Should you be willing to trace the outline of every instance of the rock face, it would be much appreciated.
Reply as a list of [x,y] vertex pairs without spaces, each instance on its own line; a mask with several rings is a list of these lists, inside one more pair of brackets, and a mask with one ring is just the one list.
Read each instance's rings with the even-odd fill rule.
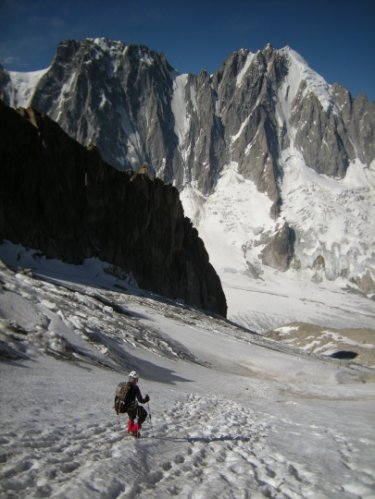
[[294,249],[295,235],[294,230],[289,227],[286,222],[271,238],[267,239],[266,244],[261,254],[262,261],[265,265],[285,271],[289,268],[290,263],[294,255]]
[[105,163],[95,147],[85,148],[73,140],[49,118],[31,109],[15,111],[1,103],[0,108],[0,238],[41,250],[49,257],[56,257],[72,263],[80,263],[85,258],[94,256],[118,266],[132,274],[141,287],[174,299],[183,299],[186,303],[226,316],[226,302],[218,276],[210,264],[204,245],[190,221],[184,214],[177,190],[159,179],[151,180],[148,176],[129,172],[120,172]]
[[218,174],[229,161],[239,162],[239,172],[256,183],[257,187],[276,201],[279,195],[277,183],[282,163],[280,154],[292,141],[301,153],[306,164],[321,174],[343,177],[350,161],[358,156],[368,166],[374,157],[375,107],[364,96],[354,100],[348,91],[338,85],[330,86],[307,66],[301,57],[288,47],[276,50],[269,45],[255,54],[243,49],[230,55],[219,70],[210,76],[204,70],[198,75],[177,75],[164,56],[140,45],[129,45],[104,39],[87,39],[80,42],[72,40],[61,43],[49,68],[30,80],[32,88],[23,93],[17,86],[17,77],[11,78],[3,68],[0,72],[0,87],[3,101],[11,106],[30,105],[52,118],[71,136],[84,145],[95,143],[106,161],[120,169],[131,167],[136,169],[146,160],[158,176],[168,182],[173,181],[180,190],[187,181],[196,181],[201,193],[208,194],[214,189]]
[[[272,202],[269,213],[274,223],[269,242],[263,236],[263,245],[256,258],[266,264],[285,271],[285,261],[292,263],[290,252],[294,253],[295,267],[312,269],[311,258],[324,257],[326,278],[333,279],[345,275],[357,281],[373,264],[373,257],[368,250],[373,241],[367,237],[357,244],[358,234],[366,234],[369,216],[367,207],[374,207],[371,190],[375,149],[375,104],[362,95],[355,100],[348,91],[338,85],[328,85],[298,54],[288,47],[276,50],[270,45],[255,53],[242,49],[230,55],[218,71],[209,76],[204,70],[199,75],[177,74],[163,56],[143,46],[129,45],[104,39],[87,39],[80,42],[70,40],[60,44],[48,70],[30,74],[8,73],[0,67],[0,94],[6,103],[13,107],[30,105],[52,118],[72,137],[84,145],[95,144],[105,161],[122,171],[132,167],[136,172],[145,160],[150,166],[151,174],[176,187],[180,192],[192,188],[202,200],[214,195],[225,170],[234,165],[237,173],[247,181],[253,182],[259,192],[265,193]],[[359,165],[362,177],[369,176],[360,188],[354,181],[353,201],[340,207],[343,211],[360,197],[366,200],[356,210],[361,214],[351,235],[346,233],[352,221],[342,228],[337,241],[332,241],[327,232],[325,211],[336,202],[334,196],[320,212],[306,215],[313,225],[313,232],[299,217],[306,207],[299,206],[292,215],[288,198],[303,188],[325,195],[326,189],[320,190],[320,179],[314,174],[345,184],[348,169],[352,164]],[[274,233],[285,221],[295,231],[296,246],[278,245],[278,250],[288,252],[277,258],[267,257]],[[308,172],[292,190],[288,179],[306,167]],[[242,244],[249,247],[248,236],[244,234]],[[350,187],[343,195],[350,197]],[[256,215],[248,213],[249,220]],[[193,222],[198,225],[199,215]]]

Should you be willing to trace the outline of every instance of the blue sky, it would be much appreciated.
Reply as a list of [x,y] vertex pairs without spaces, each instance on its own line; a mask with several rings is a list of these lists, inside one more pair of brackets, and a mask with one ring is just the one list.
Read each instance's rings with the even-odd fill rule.
[[366,93],[371,100],[375,100],[375,0],[213,0],[103,0],[0,0],[0,63],[10,70],[29,71],[44,68],[48,66],[60,41],[71,38],[78,39],[102,36],[128,43],[142,43],[159,52],[164,52],[171,65],[181,72],[197,73],[204,68],[210,73],[218,69],[230,53],[241,48],[247,48],[255,52],[270,42],[276,49],[288,45],[301,54],[313,69],[319,73],[330,83],[338,82],[350,90],[352,94]]

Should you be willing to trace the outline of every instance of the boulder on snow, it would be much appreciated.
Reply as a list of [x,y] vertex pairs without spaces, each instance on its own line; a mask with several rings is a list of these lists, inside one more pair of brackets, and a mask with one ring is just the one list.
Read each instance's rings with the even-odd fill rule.
[[294,254],[295,231],[286,223],[269,238],[261,254],[262,263],[264,264],[282,271],[286,271],[289,267]]

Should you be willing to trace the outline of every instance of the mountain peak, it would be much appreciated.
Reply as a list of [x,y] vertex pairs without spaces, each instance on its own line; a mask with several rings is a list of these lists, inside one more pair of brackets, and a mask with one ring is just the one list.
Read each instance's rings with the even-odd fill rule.
[[288,62],[288,74],[286,78],[285,86],[289,87],[288,99],[291,104],[297,96],[298,92],[302,92],[298,98],[302,98],[309,93],[313,93],[318,99],[326,112],[334,107],[334,102],[331,95],[332,94],[331,87],[325,80],[324,78],[311,68],[304,58],[297,52],[288,46],[278,50],[278,52],[285,56]]
[[93,38],[88,37],[88,38],[84,39],[90,42],[103,48],[107,48],[113,46],[124,46],[123,42],[119,40],[112,40],[105,37],[99,37]]
[[[147,161],[153,174],[182,191],[191,187],[196,194],[196,224],[201,228],[210,206],[209,199],[222,196],[214,211],[218,214],[217,226],[227,227],[230,234],[238,221],[242,228],[233,239],[238,248],[238,260],[254,274],[259,274],[261,249],[272,246],[277,224],[283,216],[295,237],[283,241],[295,242],[293,264],[303,271],[317,273],[315,262],[324,261],[324,273],[330,280],[345,276],[352,282],[372,265],[369,248],[374,246],[372,236],[368,236],[366,214],[371,204],[371,194],[364,181],[364,200],[339,185],[350,172],[365,170],[375,158],[375,122],[374,105],[361,98],[353,99],[348,92],[330,85],[308,65],[304,58],[289,46],[275,50],[270,43],[255,53],[243,48],[229,55],[219,70],[209,77],[207,73],[175,76],[163,56],[142,45],[128,45],[102,38],[68,41],[60,45],[56,57],[46,74],[32,81],[11,78],[5,70],[0,76],[4,101],[13,105],[31,105],[56,120],[66,132],[83,144],[94,143],[106,161],[119,170],[136,169]],[[228,203],[225,185],[226,174],[248,191],[254,189],[268,200],[262,202],[271,215],[262,225],[255,221],[260,209],[252,204],[241,212],[241,203]],[[344,216],[354,222],[351,228],[341,221],[334,236],[324,210],[337,202],[334,192],[342,192],[343,207],[351,207],[350,196],[354,196],[353,205],[364,205],[358,211],[364,218],[355,217],[348,213]],[[314,220],[314,237],[306,230],[307,220]],[[305,207],[307,195],[320,199],[316,209],[310,199]],[[297,199],[300,211],[295,211],[288,201]],[[217,252],[220,245],[212,244],[211,255]],[[214,238],[208,228],[205,242]],[[303,192],[307,183],[306,196],[300,199],[298,193]],[[310,213],[305,220],[301,220],[300,213]],[[29,102],[23,102],[21,96],[29,96]],[[232,240],[225,235],[223,245]],[[232,245],[228,256],[234,254]]]
[[262,48],[262,52],[268,55],[271,55],[274,50],[274,49],[271,43],[267,43],[265,47],[264,48],[263,50]]

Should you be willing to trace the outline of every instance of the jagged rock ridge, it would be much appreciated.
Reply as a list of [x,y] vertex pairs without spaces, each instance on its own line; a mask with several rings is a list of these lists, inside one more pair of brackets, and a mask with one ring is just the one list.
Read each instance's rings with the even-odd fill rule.
[[69,137],[51,119],[31,109],[15,111],[0,102],[0,238],[38,249],[50,257],[56,257],[71,263],[80,263],[85,258],[96,257],[120,267],[133,276],[141,287],[174,299],[183,299],[186,303],[226,316],[226,301],[218,276],[210,264],[206,250],[196,230],[184,215],[177,190],[158,179],[152,180],[146,175],[118,171],[104,162],[95,147],[85,148]]
[[[326,233],[320,234],[328,207],[321,206],[321,213],[315,217],[313,235],[290,209],[287,171],[305,167],[340,182],[346,178],[349,166],[355,163],[372,174],[375,155],[375,104],[362,95],[355,100],[348,91],[338,85],[328,85],[298,54],[288,47],[276,50],[269,45],[256,53],[243,49],[230,55],[219,70],[209,76],[204,70],[198,75],[176,74],[163,56],[143,46],[129,45],[103,39],[86,39],[81,42],[69,41],[60,44],[55,57],[48,69],[31,77],[29,84],[18,85],[20,75],[0,71],[0,82],[3,97],[9,105],[31,104],[57,121],[67,133],[84,144],[95,143],[108,162],[119,169],[135,168],[147,160],[153,173],[167,182],[172,182],[182,192],[192,187],[200,199],[208,199],[217,189],[220,179],[230,166],[245,179],[253,182],[259,191],[266,194],[272,202],[270,213],[275,225],[253,241],[259,248],[256,260],[283,270],[290,267],[314,270],[313,262],[321,256],[325,260],[324,275],[331,280],[344,276],[362,283],[366,274],[366,289],[375,290],[373,263],[374,257],[369,250],[373,242],[366,235],[362,245],[326,242]],[[366,232],[365,227],[371,217],[368,208],[373,206],[371,180],[367,187],[354,194],[353,199],[366,196],[366,203],[359,206],[358,228],[350,236],[351,242]],[[294,233],[288,244],[278,245],[285,221]],[[191,216],[198,227],[202,216],[193,210]],[[272,248],[286,249],[283,256],[272,255]],[[244,246],[252,245],[248,235],[244,235]],[[338,236],[343,241],[348,240],[344,229]]]

